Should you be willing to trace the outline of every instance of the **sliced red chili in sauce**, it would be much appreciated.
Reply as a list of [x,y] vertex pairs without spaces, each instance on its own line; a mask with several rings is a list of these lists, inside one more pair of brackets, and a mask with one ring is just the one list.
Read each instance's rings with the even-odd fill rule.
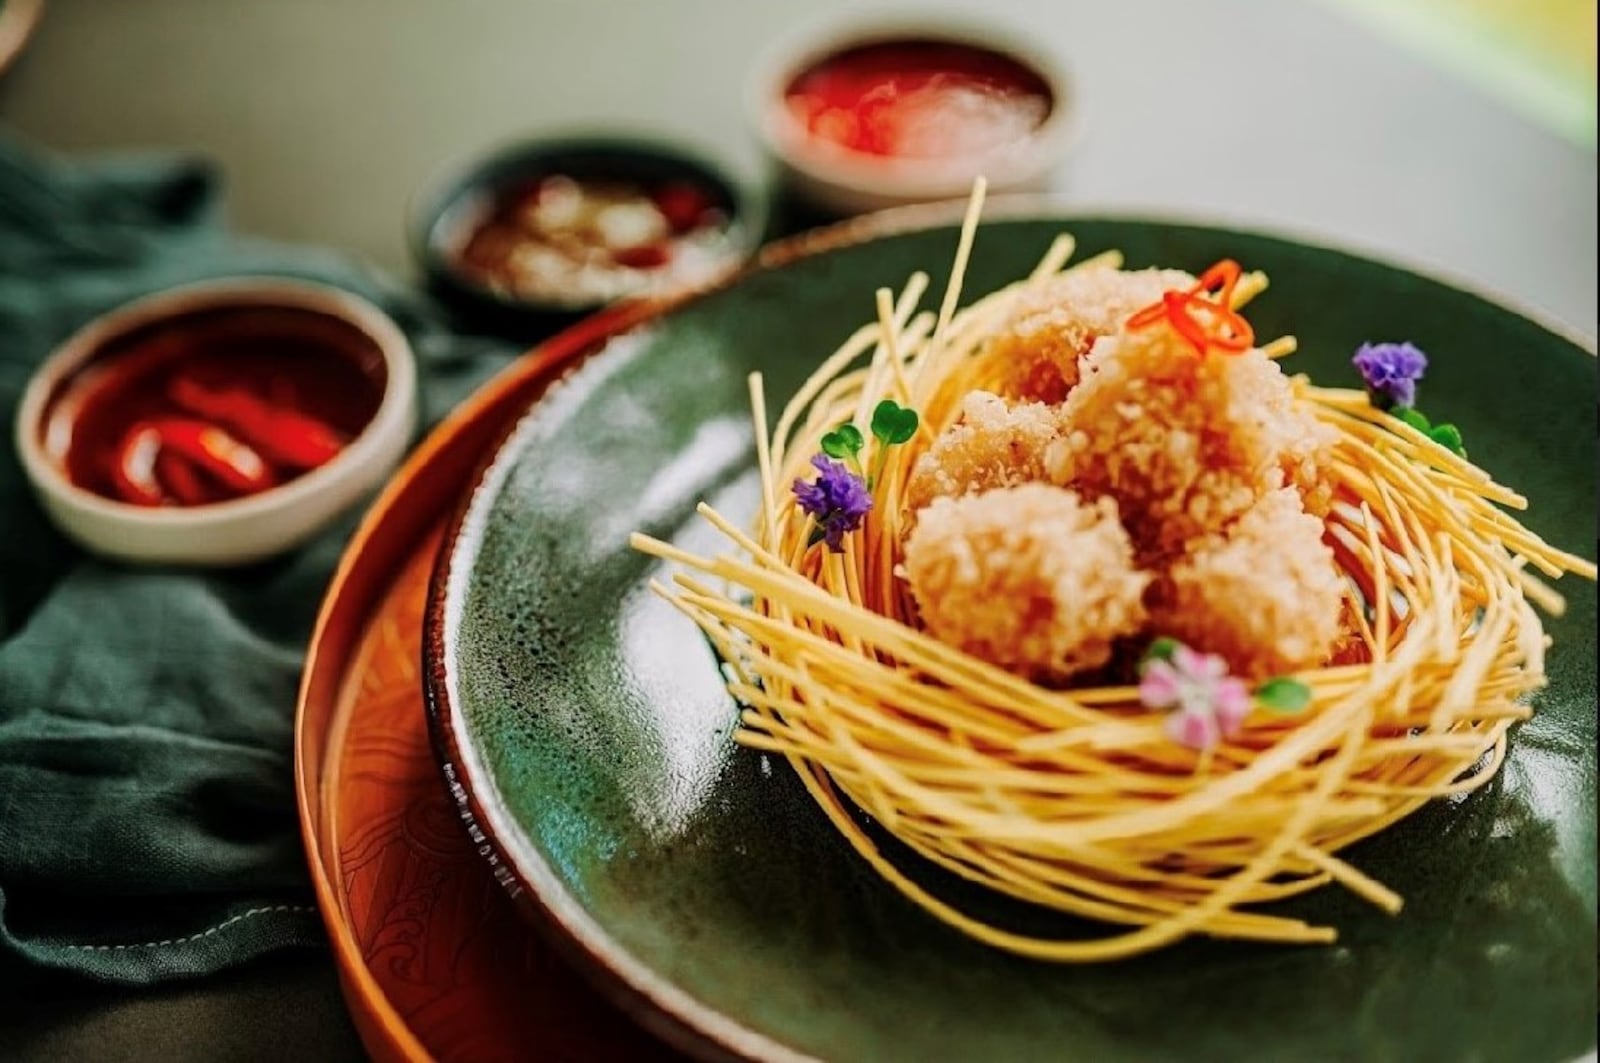
[[661,243],[655,243],[621,249],[613,253],[613,259],[619,264],[630,268],[648,270],[659,268],[670,260],[671,252],[669,247]]
[[382,399],[386,373],[378,346],[356,328],[326,315],[277,307],[228,307],[186,315],[181,325],[159,321],[107,342],[97,358],[64,384],[49,406],[41,432],[47,451],[76,485],[106,497],[138,506],[200,506],[249,495],[289,481],[334,459],[374,416]]
[[715,225],[720,221],[714,201],[706,191],[689,182],[672,182],[657,189],[652,196],[655,205],[676,233],[685,233],[700,227]]
[[160,433],[152,424],[140,423],[129,430],[114,453],[111,463],[111,478],[116,491],[123,501],[142,506],[161,506],[168,499],[156,477],[155,470],[156,461],[161,449]]
[[162,486],[180,505],[193,506],[208,504],[229,497],[228,493],[214,487],[203,479],[202,475],[190,461],[169,448],[163,448],[155,459],[155,474]]
[[906,39],[877,41],[854,46],[825,57],[799,74],[785,90],[785,103],[791,115],[813,137],[866,155],[906,158],[946,158],[985,153],[1029,137],[1044,123],[1055,103],[1049,86],[1038,72],[1012,56],[980,46],[952,41]]
[[162,449],[169,448],[230,489],[241,494],[255,493],[274,485],[275,477],[262,456],[223,429],[202,420],[170,418],[155,422]]
[[173,378],[169,393],[174,402],[185,411],[228,429],[273,464],[299,470],[316,468],[335,457],[345,445],[345,439],[325,424],[288,408],[274,405],[239,387],[210,388],[180,373]]

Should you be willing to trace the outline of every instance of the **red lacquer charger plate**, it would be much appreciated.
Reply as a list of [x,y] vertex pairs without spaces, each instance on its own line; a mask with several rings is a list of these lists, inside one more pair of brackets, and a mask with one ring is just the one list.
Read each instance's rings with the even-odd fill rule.
[[441,533],[477,465],[507,427],[569,363],[646,311],[625,307],[589,320],[533,351],[501,373],[432,433],[395,476],[361,524],[330,585],[308,653],[297,715],[297,783],[303,838],[348,1006],[367,1051],[377,1061],[664,1058],[670,1053],[597,995],[520,917],[457,819],[429,747],[418,666],[427,585]]

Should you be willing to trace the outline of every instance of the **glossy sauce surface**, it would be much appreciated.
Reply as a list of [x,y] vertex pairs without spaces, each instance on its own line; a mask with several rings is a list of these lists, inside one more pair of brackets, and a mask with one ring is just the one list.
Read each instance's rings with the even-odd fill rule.
[[931,40],[908,40],[865,44],[830,55],[795,78],[784,94],[791,114],[813,137],[868,155],[910,158],[941,158],[987,152],[1027,137],[1044,123],[1054,103],[1050,89],[1038,73],[1009,55],[979,46]]
[[478,282],[502,294],[535,301],[600,303],[628,295],[687,285],[704,279],[724,262],[729,251],[727,237],[731,206],[717,192],[688,180],[646,182],[614,177],[583,177],[553,174],[522,182],[494,199],[469,222],[455,258],[460,269]]
[[334,458],[372,419],[382,399],[387,373],[377,345],[349,323],[305,309],[242,307],[201,311],[147,325],[110,340],[88,364],[66,380],[52,399],[43,426],[45,448],[74,484],[107,498],[142,506],[196,506],[247,496],[290,481]]

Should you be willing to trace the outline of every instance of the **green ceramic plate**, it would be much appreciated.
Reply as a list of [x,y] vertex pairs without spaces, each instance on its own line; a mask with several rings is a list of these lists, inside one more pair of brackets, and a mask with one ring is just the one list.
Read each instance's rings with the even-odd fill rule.
[[[1335,888],[1299,900],[1294,913],[1342,928],[1338,945],[1292,949],[1199,941],[1112,966],[1055,967],[995,952],[942,927],[874,877],[834,835],[786,765],[734,745],[735,707],[723,691],[715,658],[694,627],[645,591],[655,566],[626,546],[635,528],[700,549],[713,544],[692,509],[703,498],[736,515],[753,511],[754,481],[745,374],[759,368],[779,401],[872,311],[871,292],[924,268],[939,278],[955,247],[955,229],[944,225],[864,236],[860,224],[777,256],[778,262],[610,338],[520,423],[484,471],[436,572],[426,664],[437,747],[466,824],[503,881],[602,986],[656,1031],[701,1054],[872,1060],[1187,1059],[1573,1060],[1594,1046],[1596,1013],[1595,588],[1568,578],[1569,614],[1552,624],[1551,683],[1497,782],[1469,799],[1435,805],[1349,852],[1350,859],[1406,896],[1405,913],[1390,919]],[[1596,361],[1575,343],[1478,297],[1392,266],[1268,236],[1176,224],[1031,216],[988,221],[978,238],[966,290],[981,294],[1026,272],[1063,228],[1077,234],[1083,254],[1120,246],[1131,264],[1200,268],[1225,255],[1270,272],[1274,287],[1250,309],[1258,334],[1297,333],[1303,348],[1290,364],[1325,381],[1351,381],[1347,358],[1362,340],[1411,338],[1432,354],[1426,409],[1461,426],[1474,458],[1532,499],[1531,526],[1560,546],[1588,554],[1595,539]],[[1073,929],[1038,911],[994,901],[992,917],[1034,931]],[[917,868],[936,889],[961,888]]]

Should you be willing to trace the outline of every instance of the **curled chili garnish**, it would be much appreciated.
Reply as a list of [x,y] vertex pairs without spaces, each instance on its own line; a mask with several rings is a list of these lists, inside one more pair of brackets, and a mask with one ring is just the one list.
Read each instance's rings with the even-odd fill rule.
[[1231,307],[1233,294],[1242,275],[1242,268],[1235,260],[1225,259],[1216,263],[1204,272],[1191,292],[1196,293],[1203,292],[1215,294],[1218,302]]
[[1174,329],[1203,356],[1208,345],[1208,337],[1200,323],[1188,310],[1188,304],[1197,298],[1192,294],[1176,291],[1169,291],[1164,294],[1160,305],[1166,318]]
[[1235,354],[1248,350],[1254,342],[1253,329],[1231,306],[1235,290],[1242,274],[1240,265],[1232,260],[1222,260],[1205,271],[1194,285],[1186,291],[1176,289],[1165,292],[1161,300],[1133,314],[1126,323],[1129,330],[1137,330],[1165,320],[1202,358],[1212,350]]
[[296,470],[308,470],[322,465],[338,454],[345,444],[344,438],[323,422],[290,409],[274,405],[241,388],[213,388],[180,374],[169,384],[169,395],[174,403],[192,415],[211,421],[229,430],[273,464]]

